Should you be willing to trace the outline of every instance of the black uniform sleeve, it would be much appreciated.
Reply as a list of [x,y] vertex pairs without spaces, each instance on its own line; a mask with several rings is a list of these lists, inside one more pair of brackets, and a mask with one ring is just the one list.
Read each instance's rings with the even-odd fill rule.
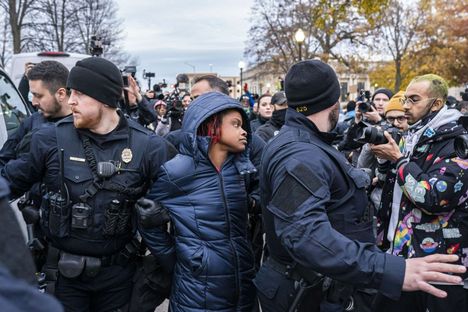
[[0,151],[0,166],[4,166],[7,162],[17,157],[16,151],[18,146],[27,133],[29,133],[32,129],[32,117],[30,116],[22,122],[16,131],[10,135]]
[[141,101],[137,103],[139,112],[139,123],[144,125],[148,125],[152,123],[157,120],[156,119],[157,117],[156,112],[152,107],[149,102],[144,96]]
[[[41,181],[47,168],[53,169],[54,168],[58,171],[57,149],[56,144],[55,127],[46,127],[35,132],[31,139],[31,152],[22,154],[19,158],[10,161],[1,169],[0,174],[10,183],[11,193],[13,198],[17,198],[30,189],[33,184]],[[54,174],[49,175],[53,176]]]

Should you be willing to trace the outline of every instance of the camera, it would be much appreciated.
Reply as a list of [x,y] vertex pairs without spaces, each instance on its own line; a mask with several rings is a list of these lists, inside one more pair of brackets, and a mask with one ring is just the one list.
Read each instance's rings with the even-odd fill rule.
[[[468,134],[462,134],[464,135],[457,136],[454,141],[454,148],[456,153],[459,158],[466,159],[468,158]],[[465,130],[468,130],[468,116],[461,116],[458,121],[458,124],[463,126]]]
[[460,96],[462,97],[462,101],[468,101],[468,88],[466,88],[464,92],[460,92]]
[[380,128],[380,127],[369,126],[362,122],[358,124],[359,128],[358,133],[358,137],[355,141],[362,143],[368,143],[377,145],[384,144],[388,143],[388,141],[384,134],[384,131],[387,131],[395,141],[398,144],[402,136],[402,132],[398,128],[392,127],[384,127]]
[[374,105],[372,101],[370,100],[371,98],[371,92],[367,90],[360,90],[359,93],[359,95],[356,102],[361,102],[358,106],[358,110],[362,113],[366,113],[370,111]]
[[134,79],[135,77],[135,75],[137,71],[136,66],[132,66],[134,65],[130,66],[125,66],[123,72],[123,73],[128,74],[130,74]]
[[100,56],[103,54],[103,43],[100,36],[93,35],[92,37],[91,35],[90,46],[90,54],[93,56],[99,57]]

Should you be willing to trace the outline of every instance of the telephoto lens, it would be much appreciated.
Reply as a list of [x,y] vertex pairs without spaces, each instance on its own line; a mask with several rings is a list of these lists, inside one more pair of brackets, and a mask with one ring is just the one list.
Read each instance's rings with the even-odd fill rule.
[[[464,134],[455,138],[454,143],[454,148],[456,153],[458,157],[464,159],[468,158],[468,134]],[[468,130],[468,116],[464,115],[466,116],[461,116],[458,121],[458,124],[463,126],[465,130]]]

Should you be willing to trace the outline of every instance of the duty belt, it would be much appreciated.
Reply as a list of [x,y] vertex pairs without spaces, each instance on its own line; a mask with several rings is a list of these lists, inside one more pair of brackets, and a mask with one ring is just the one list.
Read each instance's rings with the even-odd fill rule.
[[283,264],[276,260],[271,257],[270,257],[266,260],[265,265],[271,268],[277,272],[284,275],[289,279],[295,280],[296,281],[300,281],[302,278],[297,271],[296,269],[295,271],[295,266],[290,264]]

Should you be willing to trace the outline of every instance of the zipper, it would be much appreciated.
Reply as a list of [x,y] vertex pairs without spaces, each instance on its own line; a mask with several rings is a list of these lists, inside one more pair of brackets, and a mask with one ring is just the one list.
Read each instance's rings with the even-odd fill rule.
[[226,199],[224,192],[224,184],[223,179],[221,174],[222,168],[221,169],[219,173],[218,171],[218,176],[220,184],[221,189],[221,193],[223,201],[225,212],[226,221],[229,238],[229,243],[231,247],[234,257],[235,271],[234,269],[236,284],[236,300],[238,304],[239,298],[239,292],[240,294],[239,287],[240,289],[239,282],[239,276],[238,272],[239,268],[238,261],[238,256],[235,248],[233,242],[232,244],[231,235],[231,227],[230,223],[231,223],[229,215],[227,202]]

